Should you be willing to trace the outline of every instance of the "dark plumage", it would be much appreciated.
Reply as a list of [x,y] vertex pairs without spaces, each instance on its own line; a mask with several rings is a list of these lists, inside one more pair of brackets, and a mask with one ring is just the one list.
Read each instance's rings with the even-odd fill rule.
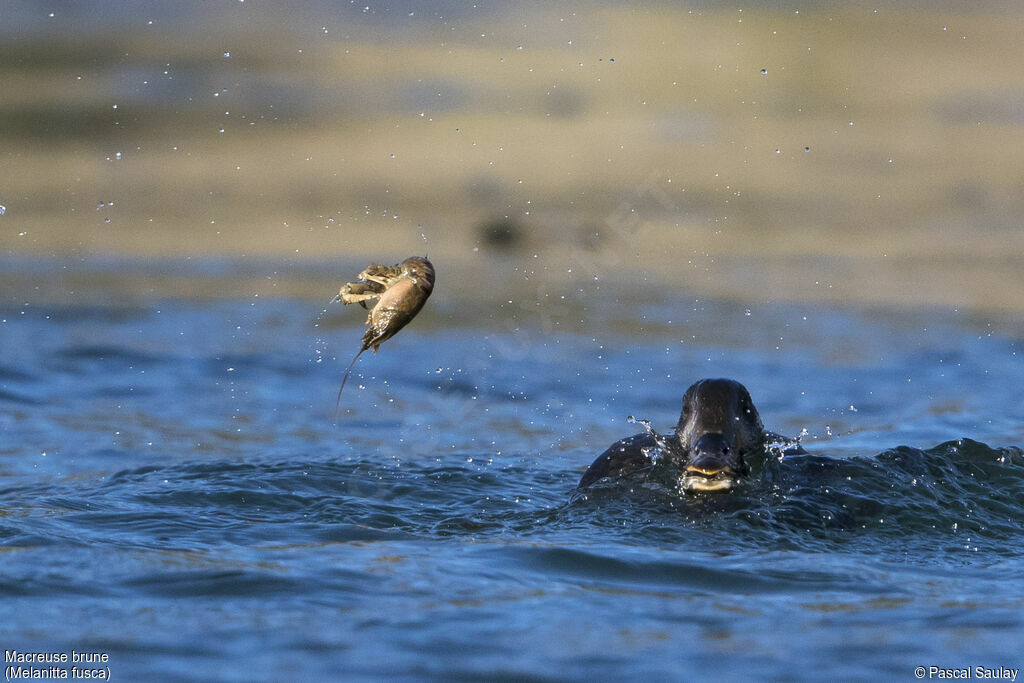
[[[651,468],[655,463],[649,453],[659,450],[682,471],[680,486],[687,491],[728,491],[749,471],[746,457],[754,451],[763,450],[770,441],[786,441],[781,437],[765,430],[747,389],[741,383],[728,379],[706,379],[697,382],[688,388],[684,396],[680,419],[673,432],[663,437],[650,432],[622,439],[611,446],[592,463],[579,482],[578,488],[583,489],[606,477],[615,478]],[[787,454],[804,452],[796,444],[787,449]]]

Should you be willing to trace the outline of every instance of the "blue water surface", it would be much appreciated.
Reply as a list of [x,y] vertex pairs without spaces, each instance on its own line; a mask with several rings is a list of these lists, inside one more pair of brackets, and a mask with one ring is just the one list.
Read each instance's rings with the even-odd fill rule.
[[[0,314],[0,588],[6,617],[0,623],[0,644],[9,651],[106,652],[112,677],[122,680],[561,679],[737,679],[912,678],[916,666],[1021,668],[1024,607],[1024,393],[1020,392],[1022,327],[1009,317],[929,309],[899,311],[807,304],[748,305],[665,295],[642,302],[606,289],[600,297],[570,296],[564,309],[541,311],[514,302],[468,314],[442,291],[401,335],[359,360],[336,417],[334,400],[342,371],[357,348],[363,314],[297,299],[135,297],[131,300],[47,303],[5,299]],[[731,494],[683,494],[637,480],[573,495],[582,470],[612,441],[637,432],[631,414],[668,430],[677,420],[682,392],[696,379],[721,375],[747,385],[769,429],[802,437],[809,455],[786,457]]]

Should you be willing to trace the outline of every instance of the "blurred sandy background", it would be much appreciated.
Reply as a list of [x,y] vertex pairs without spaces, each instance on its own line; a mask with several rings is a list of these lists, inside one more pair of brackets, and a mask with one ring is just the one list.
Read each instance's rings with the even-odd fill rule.
[[267,2],[227,0],[216,2],[5,2],[0,8],[0,283],[6,300],[64,297],[93,288],[184,297],[257,292],[324,299],[370,259],[393,263],[413,253],[429,253],[450,296],[501,297],[510,286],[583,288],[594,282],[664,287],[684,298],[716,296],[749,300],[827,301],[1013,311],[1024,309],[1024,50],[1024,5],[1017,3],[779,3],[724,7],[716,3],[538,4]]

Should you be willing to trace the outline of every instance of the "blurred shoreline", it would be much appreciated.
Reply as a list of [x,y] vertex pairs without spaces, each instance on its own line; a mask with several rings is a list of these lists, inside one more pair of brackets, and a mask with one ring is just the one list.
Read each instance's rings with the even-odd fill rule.
[[[429,252],[453,298],[500,302],[508,291],[631,287],[753,304],[776,301],[1024,312],[1024,229],[1024,74],[1015,62],[1024,10],[993,2],[964,13],[954,6],[839,3],[829,7],[750,9],[656,4],[434,10],[425,16],[402,4],[369,16],[315,3],[284,8],[194,5],[178,19],[143,2],[105,29],[102,21],[76,33],[84,8],[43,14],[0,35],[0,75],[8,85],[0,110],[0,253],[7,256],[0,278],[7,303],[35,297],[59,302],[63,291],[132,297],[140,291],[185,298],[234,293],[319,299],[371,261],[394,263],[411,254]],[[167,272],[190,260],[261,276]],[[35,16],[29,3],[7,7],[7,19]],[[89,265],[120,260],[133,264],[128,272]]]
[[[681,272],[647,267],[643,271],[620,267],[597,274],[576,267],[555,271],[537,265],[532,271],[520,267],[516,257],[480,256],[473,259],[439,260],[432,256],[438,271],[438,287],[432,300],[432,324],[479,326],[504,325],[534,316],[561,318],[565,330],[591,328],[585,317],[600,321],[619,315],[631,306],[674,305],[683,311],[702,302],[730,303],[739,310],[781,305],[826,309],[933,312],[934,316],[965,315],[993,324],[1018,322],[1022,299],[999,285],[1000,272],[984,271],[987,280],[954,262],[945,268],[923,261],[917,270],[904,271],[905,288],[878,275],[877,264],[858,264],[865,272],[831,258],[722,259],[709,259],[707,264]],[[346,309],[328,304],[341,284],[355,276],[370,260],[351,256],[328,260],[257,257],[212,257],[157,260],[108,254],[100,256],[67,258],[19,256],[0,258],[0,305],[10,310],[33,306],[148,306],[157,301],[215,302],[221,300],[288,298],[308,302],[312,311],[322,305],[330,319],[341,316],[340,324],[362,324],[361,316],[345,316]],[[818,272],[827,273],[827,278],[805,285]],[[771,269],[771,283],[763,274]],[[833,276],[840,270],[846,279]],[[972,291],[977,298],[964,299]]]

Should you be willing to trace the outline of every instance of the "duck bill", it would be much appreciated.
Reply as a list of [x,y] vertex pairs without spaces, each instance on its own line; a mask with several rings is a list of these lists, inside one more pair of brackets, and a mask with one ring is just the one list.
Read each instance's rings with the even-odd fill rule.
[[722,470],[710,474],[702,471],[694,471],[693,468],[688,468],[681,478],[681,488],[686,491],[715,492],[730,491],[737,483],[737,478],[731,470]]
[[738,466],[742,463],[736,457],[731,449],[722,444],[717,444],[718,434],[711,437],[703,437],[695,447],[696,457],[688,464],[681,478],[681,487],[687,491],[713,492],[730,490],[738,483]]

